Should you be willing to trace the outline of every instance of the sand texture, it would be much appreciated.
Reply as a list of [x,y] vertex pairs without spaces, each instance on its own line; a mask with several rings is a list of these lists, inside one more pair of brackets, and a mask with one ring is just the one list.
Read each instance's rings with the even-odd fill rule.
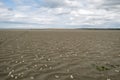
[[120,30],[0,30],[0,80],[120,80]]

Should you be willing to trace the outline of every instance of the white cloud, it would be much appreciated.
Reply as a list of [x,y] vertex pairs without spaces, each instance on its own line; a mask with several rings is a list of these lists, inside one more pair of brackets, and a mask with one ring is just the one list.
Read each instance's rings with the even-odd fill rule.
[[[0,2],[0,21],[7,21],[24,22],[29,23],[46,24],[55,24],[60,25],[58,24],[69,25],[100,25],[104,24],[109,23],[111,24],[112,22],[119,23],[120,21],[119,10],[120,6],[118,4],[119,2],[120,1],[106,0],[61,0],[46,0],[41,3],[37,3],[41,1],[42,0],[13,0],[16,5],[14,10],[9,10],[7,6],[4,5],[4,3]],[[115,7],[116,9],[112,8]],[[117,5],[115,5],[116,3]]]

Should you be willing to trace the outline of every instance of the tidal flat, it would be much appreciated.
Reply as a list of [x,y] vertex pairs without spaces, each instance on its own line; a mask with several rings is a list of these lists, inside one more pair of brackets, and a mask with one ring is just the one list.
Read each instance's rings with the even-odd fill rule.
[[52,30],[47,29],[49,30],[0,30],[0,80],[120,80],[120,30],[61,30]]

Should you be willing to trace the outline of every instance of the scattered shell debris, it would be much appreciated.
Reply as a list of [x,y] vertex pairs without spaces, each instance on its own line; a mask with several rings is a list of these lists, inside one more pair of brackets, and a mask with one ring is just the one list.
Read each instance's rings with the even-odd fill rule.
[[107,80],[112,80],[109,78],[107,78]]
[[31,75],[30,79],[34,79],[33,75],[32,77]]
[[13,75],[9,75],[13,78],[15,76]]
[[61,76],[55,75],[55,78],[59,78]]
[[119,70],[115,70],[115,72],[118,72],[116,73],[120,72]]
[[70,78],[73,79],[75,77],[72,75],[70,75]]

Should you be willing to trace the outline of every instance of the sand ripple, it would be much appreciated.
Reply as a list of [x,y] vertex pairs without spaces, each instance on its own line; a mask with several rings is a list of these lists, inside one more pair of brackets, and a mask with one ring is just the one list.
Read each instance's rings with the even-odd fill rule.
[[0,35],[1,40],[0,43],[0,80],[105,80],[109,79],[114,80],[119,80],[120,78],[118,75],[120,75],[120,45],[120,31],[86,31],[81,31],[77,30],[65,31],[45,31],[29,30],[23,31],[25,30],[21,31],[1,31],[2,35]]

